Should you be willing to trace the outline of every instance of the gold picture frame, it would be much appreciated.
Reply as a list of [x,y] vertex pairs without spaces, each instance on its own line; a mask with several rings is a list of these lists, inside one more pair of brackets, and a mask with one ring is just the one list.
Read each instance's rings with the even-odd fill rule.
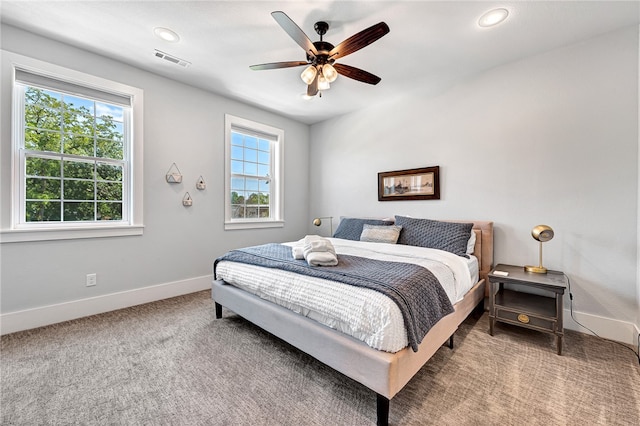
[[378,201],[415,200],[439,200],[440,198],[439,166],[428,167],[378,173]]

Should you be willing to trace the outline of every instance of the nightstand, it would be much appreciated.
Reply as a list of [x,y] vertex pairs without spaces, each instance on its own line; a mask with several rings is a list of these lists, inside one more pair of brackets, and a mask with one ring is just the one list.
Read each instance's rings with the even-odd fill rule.
[[[489,297],[489,305],[490,333],[493,337],[496,321],[507,323],[549,333],[555,334],[556,340],[557,354],[562,355],[563,323],[563,296],[568,283],[568,279],[563,272],[550,270],[545,274],[526,272],[523,266],[518,266],[498,264],[488,276],[490,288]],[[517,291],[525,288],[542,290],[550,296]],[[499,272],[506,272],[508,275],[500,275]],[[509,288],[505,288],[505,284],[509,284]]]

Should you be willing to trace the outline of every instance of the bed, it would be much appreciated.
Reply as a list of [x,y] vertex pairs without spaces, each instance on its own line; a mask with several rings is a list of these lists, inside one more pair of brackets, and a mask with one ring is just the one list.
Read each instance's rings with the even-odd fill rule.
[[[469,290],[459,297],[453,305],[453,311],[436,322],[416,347],[407,346],[394,352],[376,349],[363,341],[361,337],[357,338],[320,323],[316,320],[285,307],[219,279],[212,282],[212,297],[215,303],[216,319],[222,318],[222,306],[239,315],[375,392],[377,396],[377,425],[388,425],[390,401],[411,379],[439,348],[448,341],[451,348],[454,334],[458,327],[474,309],[483,309],[483,302],[487,290],[485,283],[493,262],[493,221],[465,221],[471,224],[475,240],[472,251],[473,258],[477,259],[477,282],[472,283]],[[449,221],[446,223],[466,223],[463,221]]]

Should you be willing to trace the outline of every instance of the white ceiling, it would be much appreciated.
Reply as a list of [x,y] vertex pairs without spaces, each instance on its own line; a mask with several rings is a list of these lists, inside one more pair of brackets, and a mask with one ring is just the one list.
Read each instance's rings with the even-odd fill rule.
[[[106,56],[167,77],[279,113],[310,124],[410,93],[435,94],[468,76],[496,66],[640,22],[640,1],[326,1],[33,1],[1,0],[0,8],[2,22]],[[324,39],[335,45],[352,35],[380,21],[387,22],[391,32],[369,46],[337,61],[371,72],[383,79],[376,87],[340,76],[322,96],[309,101],[301,97],[307,88],[299,76],[303,67],[252,72],[248,65],[270,62],[305,60],[305,53],[283,30],[269,14],[281,9],[314,41],[319,39],[313,28],[315,21],[325,20],[331,25]],[[492,29],[480,28],[476,21],[486,10],[503,6],[511,12],[508,20]],[[169,43],[156,37],[153,30],[158,26],[172,29],[182,37],[178,43]],[[154,57],[154,48],[191,62],[191,66],[184,68]]]

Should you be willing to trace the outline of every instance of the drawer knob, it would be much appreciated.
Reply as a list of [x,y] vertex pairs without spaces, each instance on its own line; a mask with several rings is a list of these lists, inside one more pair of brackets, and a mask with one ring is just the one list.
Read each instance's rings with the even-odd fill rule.
[[528,316],[525,314],[519,314],[517,318],[521,323],[528,324],[530,320]]

